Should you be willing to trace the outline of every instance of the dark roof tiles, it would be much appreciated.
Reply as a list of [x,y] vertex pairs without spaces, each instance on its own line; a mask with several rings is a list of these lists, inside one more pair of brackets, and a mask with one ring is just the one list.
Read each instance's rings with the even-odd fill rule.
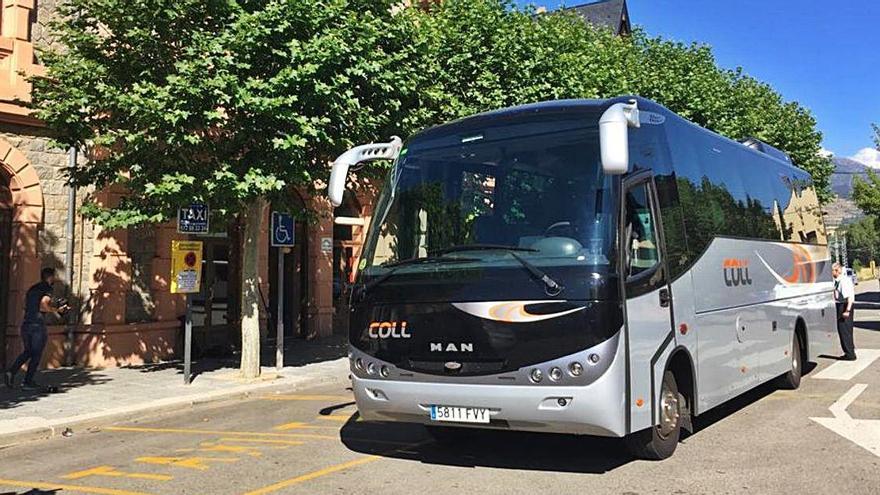
[[570,7],[566,7],[565,10],[573,12],[584,18],[589,23],[602,27],[606,27],[613,30],[616,35],[628,34],[632,31],[626,4],[626,0],[601,0],[601,1]]

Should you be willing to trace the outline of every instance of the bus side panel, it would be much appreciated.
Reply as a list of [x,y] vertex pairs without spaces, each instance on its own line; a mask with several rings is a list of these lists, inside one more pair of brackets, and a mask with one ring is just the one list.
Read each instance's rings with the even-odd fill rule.
[[725,238],[715,238],[691,270],[694,289],[694,305],[699,353],[698,367],[699,409],[703,411],[729,399],[787,370],[793,334],[798,318],[802,318],[809,328],[821,328],[820,347],[827,339],[827,307],[825,317],[820,316],[832,288],[830,269],[831,261],[825,246]]

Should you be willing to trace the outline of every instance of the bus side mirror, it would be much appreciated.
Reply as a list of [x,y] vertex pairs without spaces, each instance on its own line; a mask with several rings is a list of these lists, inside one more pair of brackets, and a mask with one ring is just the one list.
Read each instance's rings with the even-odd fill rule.
[[341,155],[333,162],[328,189],[328,194],[331,204],[335,207],[339,206],[342,202],[347,177],[350,167],[363,163],[371,161],[396,159],[402,147],[402,140],[394,135],[389,143],[374,143],[357,146],[350,149]]
[[628,146],[628,127],[640,127],[638,105],[634,99],[629,104],[617,103],[609,107],[602,115],[599,120],[599,132],[602,168],[605,174],[612,175],[618,175],[626,173],[629,167]]

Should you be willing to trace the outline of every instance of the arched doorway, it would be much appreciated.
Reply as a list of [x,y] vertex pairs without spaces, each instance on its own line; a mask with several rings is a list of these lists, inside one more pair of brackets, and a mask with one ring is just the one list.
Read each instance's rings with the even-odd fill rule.
[[9,270],[11,250],[11,236],[13,213],[12,193],[9,187],[10,179],[0,168],[0,364],[4,369],[7,363],[5,354],[6,344],[5,339],[7,327],[7,314],[10,299],[9,276]]

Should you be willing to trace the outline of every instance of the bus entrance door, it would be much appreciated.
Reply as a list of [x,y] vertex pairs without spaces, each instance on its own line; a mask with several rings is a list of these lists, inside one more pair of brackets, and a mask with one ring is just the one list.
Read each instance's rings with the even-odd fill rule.
[[663,376],[666,359],[674,346],[672,340],[672,296],[664,261],[664,246],[661,232],[658,226],[659,211],[654,183],[650,175],[642,174],[625,180],[621,220],[621,249],[624,254],[624,273],[626,300],[626,329],[630,355],[630,400],[628,405],[631,418],[630,431],[637,431],[655,425],[658,417],[659,390]]

